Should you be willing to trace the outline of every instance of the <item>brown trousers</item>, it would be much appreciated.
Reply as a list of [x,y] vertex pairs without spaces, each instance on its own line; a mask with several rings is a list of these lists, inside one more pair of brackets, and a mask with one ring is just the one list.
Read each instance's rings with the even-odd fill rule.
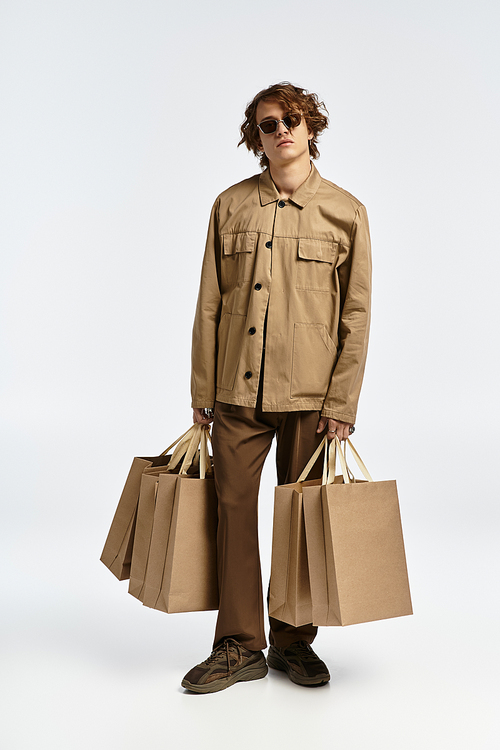
[[[316,433],[320,415],[319,411],[305,411],[278,413],[262,411],[260,397],[255,408],[245,407],[216,402],[213,429],[213,446],[215,485],[218,498],[219,519],[217,541],[220,604],[214,641],[214,646],[225,637],[232,637],[249,649],[257,651],[266,648],[262,586],[258,537],[258,496],[261,473],[265,459],[270,449],[273,437],[277,437],[277,465],[278,485],[295,482],[323,436]],[[270,617],[270,644],[283,648],[298,640],[313,641],[318,629],[311,624],[297,628]],[[321,461],[317,462],[309,478],[321,477]]]

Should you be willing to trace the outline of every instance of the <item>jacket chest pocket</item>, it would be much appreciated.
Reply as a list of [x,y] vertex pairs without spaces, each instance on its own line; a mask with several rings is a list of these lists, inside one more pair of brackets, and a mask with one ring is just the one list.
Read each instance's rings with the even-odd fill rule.
[[296,285],[297,289],[329,292],[333,291],[333,272],[338,254],[338,243],[319,240],[299,239],[298,246]]
[[242,232],[242,233],[222,235],[222,249],[221,270],[222,282],[224,288],[236,286],[251,279],[255,253],[255,248],[257,232]]

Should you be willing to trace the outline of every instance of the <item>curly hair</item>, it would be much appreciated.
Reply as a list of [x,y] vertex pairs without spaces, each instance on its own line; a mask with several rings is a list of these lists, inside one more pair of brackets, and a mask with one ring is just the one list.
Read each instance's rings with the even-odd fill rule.
[[302,114],[308,127],[313,134],[310,144],[310,155],[313,160],[319,157],[319,151],[316,144],[319,136],[328,126],[328,111],[323,103],[316,94],[294,85],[287,81],[271,85],[258,93],[248,105],[245,111],[245,119],[240,127],[241,137],[238,146],[243,144],[259,158],[260,164],[263,169],[269,166],[269,159],[261,150],[261,142],[256,120],[256,112],[259,102],[264,99],[277,101],[283,105],[289,113],[298,112]]

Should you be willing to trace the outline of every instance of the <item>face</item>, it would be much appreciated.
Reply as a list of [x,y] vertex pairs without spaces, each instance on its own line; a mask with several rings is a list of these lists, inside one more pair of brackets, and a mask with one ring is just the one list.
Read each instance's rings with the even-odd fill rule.
[[[281,121],[275,132],[267,135],[258,130],[262,149],[268,158],[271,165],[283,166],[298,160],[309,161],[309,140],[313,134],[308,128],[303,117],[299,125],[288,130]],[[281,120],[289,113],[280,102],[273,100],[261,100],[257,106],[256,115],[256,121],[259,125],[265,119]]]

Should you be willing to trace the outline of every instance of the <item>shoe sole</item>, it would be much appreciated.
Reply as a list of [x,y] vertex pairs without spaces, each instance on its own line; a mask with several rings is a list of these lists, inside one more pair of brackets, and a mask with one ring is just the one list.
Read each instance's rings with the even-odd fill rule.
[[318,687],[327,683],[330,679],[329,673],[317,675],[313,677],[309,677],[299,674],[293,669],[291,667],[283,656],[278,652],[274,652],[268,653],[267,660],[268,666],[276,670],[282,671],[286,672],[290,680],[296,684],[303,686]]
[[241,681],[251,681],[263,678],[268,674],[268,667],[265,661],[263,665],[261,662],[244,667],[236,672],[228,678],[223,679],[200,685],[192,684],[185,679],[182,679],[181,686],[190,691],[198,693],[209,693],[221,691]]

